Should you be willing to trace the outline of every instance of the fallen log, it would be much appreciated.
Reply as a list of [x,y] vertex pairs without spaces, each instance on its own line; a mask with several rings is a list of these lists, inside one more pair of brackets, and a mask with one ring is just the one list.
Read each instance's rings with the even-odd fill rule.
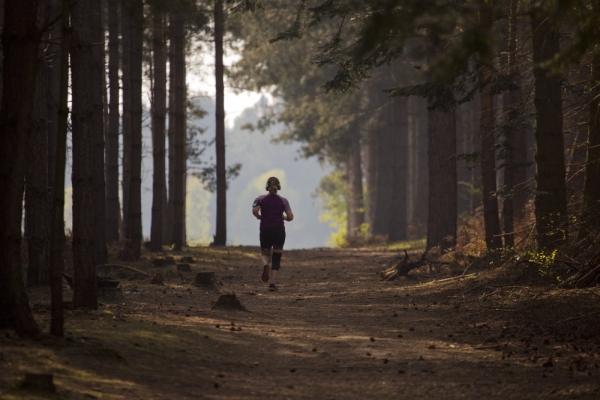
[[390,281],[395,279],[401,276],[408,276],[408,273],[413,270],[424,265],[423,262],[425,259],[425,252],[418,261],[412,261],[409,256],[406,250],[404,250],[405,256],[402,258],[398,257],[391,262],[391,266],[380,273],[380,275],[383,280]]
[[587,262],[585,266],[580,269],[577,273],[565,281],[565,285],[572,285],[578,288],[583,288],[595,286],[600,284],[600,252],[599,252]]

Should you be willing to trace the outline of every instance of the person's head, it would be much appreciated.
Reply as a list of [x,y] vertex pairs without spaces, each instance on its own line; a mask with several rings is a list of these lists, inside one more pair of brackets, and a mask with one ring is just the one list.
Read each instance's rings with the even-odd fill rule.
[[266,190],[270,192],[271,193],[275,192],[276,194],[277,190],[281,190],[281,186],[278,178],[276,177],[269,177],[267,181],[266,186]]

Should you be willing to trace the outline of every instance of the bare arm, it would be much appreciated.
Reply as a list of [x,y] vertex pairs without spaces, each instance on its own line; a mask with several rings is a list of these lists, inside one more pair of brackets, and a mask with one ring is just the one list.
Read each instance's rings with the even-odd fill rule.
[[259,214],[260,206],[256,206],[252,208],[252,212],[254,216],[258,219],[261,219],[261,215]]
[[291,210],[286,210],[284,212],[286,216],[284,219],[287,221],[292,221],[294,217],[294,216]]

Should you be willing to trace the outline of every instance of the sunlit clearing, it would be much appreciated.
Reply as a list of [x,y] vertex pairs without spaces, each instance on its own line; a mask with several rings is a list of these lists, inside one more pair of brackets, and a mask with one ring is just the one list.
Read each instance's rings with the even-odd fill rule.
[[202,182],[197,178],[192,176],[187,178],[186,213],[186,219],[187,241],[190,246],[207,245],[212,241],[211,232],[210,213],[208,209],[212,196],[212,194],[203,188]]

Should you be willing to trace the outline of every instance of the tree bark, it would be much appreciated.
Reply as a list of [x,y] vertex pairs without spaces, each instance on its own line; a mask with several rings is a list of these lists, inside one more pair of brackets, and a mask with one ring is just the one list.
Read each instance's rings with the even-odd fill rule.
[[[47,285],[49,281],[48,259],[49,253],[49,225],[47,168],[48,154],[48,121],[46,65],[42,64],[38,69],[36,89],[32,122],[32,128],[29,132],[28,159],[26,170],[25,208],[25,234],[27,245],[28,255],[27,286]],[[41,2],[37,4],[40,8],[38,15],[41,24],[48,18],[44,3]],[[40,59],[44,60],[44,51],[41,45],[38,51]],[[47,33],[43,37],[48,38]]]
[[[499,215],[498,200],[495,194],[497,190],[496,179],[496,166],[495,137],[494,132],[495,124],[494,100],[491,90],[492,69],[486,62],[480,69],[479,76],[479,82],[481,86],[480,118],[481,160],[485,237],[487,250],[495,250],[502,247],[502,241]],[[489,32],[493,29],[492,12],[490,3],[483,0],[479,0],[479,24]]]
[[165,176],[165,137],[166,115],[166,66],[164,50],[163,15],[161,10],[155,6],[153,20],[153,51],[154,79],[152,108],[153,156],[153,194],[151,228],[150,249],[153,251],[161,251],[163,240],[163,224],[165,208],[163,202],[164,194],[166,189]]
[[407,150],[408,144],[408,128],[407,101],[404,97],[393,100],[390,112],[390,128],[392,129],[391,136],[393,155],[390,166],[393,172],[393,177],[391,201],[391,208],[389,216],[389,231],[388,242],[407,240],[407,166],[408,154]]
[[417,151],[416,170],[415,178],[416,182],[415,188],[416,192],[415,197],[415,201],[414,218],[419,229],[419,236],[426,234],[429,208],[428,209],[429,189],[429,172],[428,149],[428,113],[425,99],[416,98],[417,108],[417,117],[418,125],[416,128],[416,147]]
[[[494,123],[495,119],[494,112],[494,103],[489,84],[485,84],[481,91],[480,125],[481,153],[481,166],[483,197],[485,236],[486,246],[488,250],[494,250],[502,247],[501,229],[500,227],[498,201],[495,193],[497,190],[496,181]],[[482,66],[483,71],[480,78],[484,82],[488,82],[491,77],[491,72],[488,66]]]
[[[58,123],[58,114],[60,90],[60,74],[61,44],[56,42],[61,39],[62,31],[61,21],[59,21],[50,27],[46,36],[50,43],[47,44],[46,49],[45,66],[44,70],[47,87],[46,96],[47,100],[46,104],[47,110],[48,155],[47,154],[48,166],[48,176],[47,180],[48,188],[48,198],[50,202],[53,197],[53,192],[56,166]],[[52,18],[59,15],[61,11],[61,0],[44,0],[46,16]],[[51,207],[48,207],[49,219],[52,219],[52,214]]]
[[2,88],[2,99],[11,101],[2,101],[0,108],[0,180],[4,187],[0,202],[0,311],[0,328],[12,327],[21,335],[33,335],[38,333],[39,329],[32,315],[21,274],[21,229],[27,142],[31,119],[35,90],[39,36],[36,25],[38,0],[4,0],[4,21],[2,35],[2,48],[3,52],[2,75],[11,79],[3,79]]
[[[455,106],[453,100],[447,101],[441,109],[431,109],[432,100],[428,100],[428,148],[429,182],[429,203],[426,251],[440,245],[442,251],[455,245],[457,224],[457,187],[456,150],[456,125]],[[441,96],[452,99],[451,88],[441,82],[439,90],[447,91]]]
[[172,67],[174,71],[174,87],[175,91],[174,96],[174,118],[173,145],[174,149],[173,158],[173,195],[172,199],[173,209],[173,219],[171,243],[173,244],[175,250],[181,250],[183,246],[184,204],[185,204],[184,193],[184,184],[186,160],[185,151],[185,109],[186,105],[185,74],[185,36],[184,21],[182,13],[176,13],[173,17],[171,27],[172,27],[173,61]]
[[73,261],[74,267],[73,286],[73,303],[75,308],[97,309],[96,264],[95,222],[94,149],[94,102],[91,91],[89,90],[92,79],[93,59],[93,37],[92,26],[93,0],[81,0],[74,5],[72,11],[72,19],[73,35],[71,41],[72,111],[72,142],[73,166],[72,175],[73,197]]
[[121,238],[126,238],[125,226],[128,216],[129,190],[131,179],[130,155],[132,122],[131,124],[131,94],[131,39],[132,11],[130,3],[121,2],[121,62],[122,74],[121,78],[122,84],[122,144],[123,148],[122,155],[122,209]]
[[358,132],[353,132],[351,135],[351,141],[349,151],[347,165],[346,163],[349,193],[347,217],[347,237],[349,241],[359,236],[361,226],[364,222],[364,207],[363,194],[362,173],[361,162],[360,139]]
[[533,9],[531,15],[533,55],[535,84],[534,93],[534,101],[536,112],[536,129],[535,133],[536,149],[536,193],[535,198],[536,238],[539,249],[552,250],[565,243],[567,239],[566,223],[567,219],[567,209],[565,175],[563,126],[560,77],[551,75],[540,64],[552,58],[559,50],[559,31],[550,23],[548,13],[538,9]]
[[226,224],[226,189],[227,184],[226,179],[225,144],[225,126],[224,93],[223,76],[224,72],[223,63],[223,36],[224,32],[223,9],[223,4],[221,0],[215,0],[214,7],[215,35],[215,69],[216,91],[216,196],[217,200],[216,221],[216,232],[214,238],[214,245],[225,245],[227,237]]
[[[516,165],[515,149],[517,144],[515,139],[518,134],[524,132],[518,132],[516,125],[518,113],[517,104],[517,92],[514,90],[510,90],[504,93],[505,124],[508,125],[504,133],[504,187],[505,195],[503,201],[503,213],[504,235],[505,246],[508,248],[514,248],[514,222],[515,214],[514,206],[516,169],[520,168]],[[516,83],[516,53],[518,21],[517,8],[517,0],[510,0],[509,7],[508,47],[507,56],[507,71],[509,75],[513,76],[513,83]]]
[[91,3],[90,17],[92,46],[91,50],[92,64],[90,87],[92,94],[93,148],[94,170],[94,221],[96,252],[96,264],[105,264],[108,260],[108,252],[106,242],[106,196],[105,173],[104,110],[104,96],[105,90],[104,71],[104,48],[103,9],[101,0],[96,0]]
[[174,17],[172,14],[169,21],[169,30],[170,38],[168,50],[169,68],[169,78],[168,109],[168,129],[167,133],[168,143],[168,177],[168,184],[166,200],[167,208],[165,215],[163,244],[171,246],[172,244],[174,218],[175,178],[175,167],[176,169],[175,154],[176,107],[175,96],[177,81],[176,73],[175,44],[173,37],[173,30],[176,29],[174,25]]
[[108,0],[108,8],[109,62],[108,66],[109,94],[109,112],[108,127],[106,139],[106,233],[107,243],[114,244],[118,243],[119,239],[119,221],[120,213],[119,190],[119,126],[120,116],[119,109],[120,103],[119,92],[119,35],[118,0]]
[[367,187],[366,192],[365,206],[366,210],[365,215],[365,219],[369,227],[369,233],[373,235],[373,225],[375,210],[375,204],[376,182],[377,175],[376,164],[378,156],[376,150],[376,129],[370,129],[367,134],[367,139],[365,145],[365,159],[364,163],[366,167],[366,183]]
[[135,0],[130,5],[130,26],[129,30],[130,40],[130,99],[131,103],[130,114],[130,127],[131,135],[129,148],[123,148],[129,155],[130,180],[128,197],[125,199],[127,203],[127,213],[125,223],[125,258],[132,260],[138,260],[141,254],[142,230],[141,207],[141,177],[142,155],[142,61],[143,39],[143,0]]
[[62,274],[64,267],[64,246],[65,242],[64,229],[64,195],[68,113],[68,89],[70,33],[70,0],[62,0],[61,31],[62,38],[60,47],[59,75],[57,103],[57,122],[55,175],[52,199],[51,235],[50,248],[51,301],[51,322],[50,333],[57,336],[64,336],[64,318],[62,284]]
[[377,158],[375,162],[376,164],[376,188],[374,192],[369,194],[374,196],[374,206],[372,228],[372,235],[388,238],[389,232],[389,216],[392,211],[391,200],[392,196],[393,172],[390,166],[394,155],[393,152],[392,130],[389,119],[388,105],[383,105],[390,99],[378,89],[375,96],[377,100],[376,104],[381,108],[378,117],[378,122],[375,127],[376,131],[375,136],[375,142]]

